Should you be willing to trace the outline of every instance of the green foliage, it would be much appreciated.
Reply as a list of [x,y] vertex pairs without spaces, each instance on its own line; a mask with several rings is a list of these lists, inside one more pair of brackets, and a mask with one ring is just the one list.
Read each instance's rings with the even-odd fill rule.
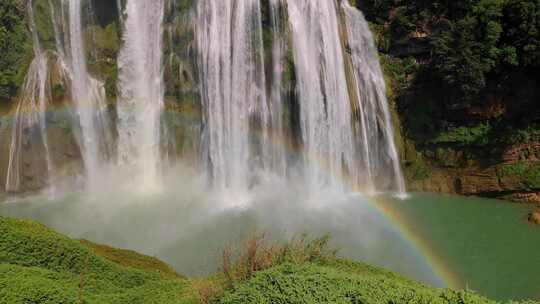
[[151,272],[157,272],[174,277],[180,277],[171,267],[158,259],[140,254],[134,251],[115,248],[109,246],[98,244],[85,240],[80,240],[81,244],[90,249],[94,254],[107,259],[125,267],[129,267],[144,270]]
[[393,92],[398,94],[402,93],[412,85],[413,76],[417,74],[420,67],[416,60],[412,57],[400,58],[391,57],[387,55],[384,55],[380,57],[381,59],[381,64],[384,70],[385,75],[389,75],[392,82],[391,86],[395,92]]
[[511,142],[512,144],[521,143],[527,143],[540,139],[540,127],[538,126],[532,125],[524,128],[518,129],[515,133],[514,131],[512,135]]
[[55,304],[62,303],[77,303],[77,293],[73,291],[77,288],[76,280],[65,274],[60,273],[36,267],[25,267],[16,265],[0,264],[0,303],[10,304],[21,303]]
[[499,169],[498,172],[499,177],[503,178],[506,177],[519,177],[523,180],[525,185],[529,190],[533,190],[540,189],[540,163],[536,162],[526,162],[522,161],[511,165],[506,165]]
[[87,43],[90,43],[93,47],[97,56],[94,59],[92,56],[88,56],[89,60],[89,69],[91,72],[104,80],[105,84],[106,95],[109,97],[116,97],[118,74],[118,70],[116,62],[119,50],[120,50],[120,41],[118,33],[118,29],[116,23],[112,23],[104,27],[96,26],[92,26],[87,29],[86,36]]
[[[191,303],[189,299],[182,297],[186,282],[176,277],[158,272],[125,267],[97,255],[80,243],[52,231],[41,225],[29,221],[0,218],[0,285],[0,303],[12,304],[25,303],[115,303]],[[123,261],[130,264],[140,264],[141,257],[123,254]]]
[[515,63],[515,59],[512,51],[504,49],[499,45],[499,40],[503,31],[501,21],[504,0],[482,0],[471,6],[467,15],[463,18],[455,21],[445,20],[443,25],[447,28],[434,36],[433,41],[433,67],[436,73],[440,75],[449,89],[457,93],[457,98],[468,100],[477,96],[486,86],[486,75],[502,62]]
[[296,82],[296,71],[294,61],[294,56],[293,51],[289,48],[285,57],[283,70],[282,81],[282,85],[285,89],[290,91],[295,89],[294,88],[293,86]]
[[193,6],[193,0],[177,0],[175,4],[179,10],[184,11],[191,9]]
[[[32,1],[34,13],[34,20],[38,37],[41,45],[42,49],[49,50],[56,50],[55,34],[51,9],[48,1]],[[30,25],[29,20],[26,24]]]
[[[89,304],[186,303],[236,303],[240,304],[253,303],[391,303],[490,304],[494,302],[467,291],[461,292],[430,288],[390,272],[360,263],[335,258],[334,252],[327,249],[328,237],[310,240],[303,237],[284,244],[262,244],[263,237],[256,237],[247,241],[235,263],[224,265],[224,271],[209,278],[187,281],[174,273],[168,266],[157,260],[131,251],[121,250],[84,241],[75,241],[31,221],[0,218],[0,304],[67,304],[84,303]],[[233,283],[226,277],[234,275]],[[224,253],[224,262],[228,258]]]
[[91,37],[93,40],[89,38],[88,41],[92,41],[94,44],[93,46],[104,56],[108,58],[116,58],[118,52],[120,48],[120,44],[118,35],[118,31],[116,23],[112,23],[103,28],[99,26],[92,26],[87,29],[87,35]]
[[430,142],[436,144],[445,143],[451,143],[461,145],[463,146],[474,145],[480,146],[485,145],[489,142],[489,136],[491,129],[490,125],[482,123],[472,127],[463,127],[465,126],[450,129],[444,132],[442,132],[434,139]]
[[406,167],[406,171],[407,177],[408,180],[419,181],[425,180],[429,178],[430,177],[431,169],[428,167],[422,162],[413,162],[411,165]]
[[503,42],[511,48],[515,50],[520,65],[538,67],[540,66],[540,0],[508,0],[504,10],[505,19],[503,20],[505,30],[503,34]]
[[432,289],[391,274],[362,265],[346,262],[342,264],[338,261],[333,263],[314,263],[302,265],[287,263],[256,274],[252,279],[237,287],[233,291],[226,293],[219,303],[229,304],[262,303],[362,303],[457,303],[461,304],[470,303],[494,303],[471,292],[460,292]]
[[[490,91],[511,86],[508,75],[515,72],[522,73],[528,70],[538,74],[531,68],[537,68],[540,61],[540,0],[481,0],[451,1],[447,0],[421,1],[366,0],[357,5],[364,10],[370,21],[375,23],[380,50],[390,53],[394,50],[406,47],[411,43],[422,39],[428,42],[421,59],[431,74],[431,78],[441,80],[436,86],[446,96],[440,101],[454,104],[469,104]],[[425,38],[413,38],[419,36]]]
[[408,34],[416,29],[416,24],[415,26],[414,21],[408,13],[407,7],[402,6],[396,8],[393,12],[393,19],[390,25],[390,30],[392,38],[395,42],[399,42],[403,39],[408,39]]
[[221,289],[228,288],[233,288],[237,284],[252,278],[255,273],[279,265],[286,263],[302,264],[319,261],[324,261],[335,257],[336,251],[328,250],[328,245],[330,238],[328,235],[317,239],[308,239],[306,234],[299,238],[283,244],[276,243],[272,244],[267,243],[264,235],[257,235],[248,239],[240,249],[239,253],[233,256],[232,251],[228,248],[223,251],[223,260],[222,268],[225,279],[224,283]]
[[31,44],[25,26],[25,6],[23,0],[2,0],[0,3],[0,93],[0,100],[8,100],[14,97],[24,78],[24,72],[31,59]]

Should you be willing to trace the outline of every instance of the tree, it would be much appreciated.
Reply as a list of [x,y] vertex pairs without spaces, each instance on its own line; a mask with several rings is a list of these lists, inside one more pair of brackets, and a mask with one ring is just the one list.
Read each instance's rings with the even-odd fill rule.
[[440,77],[458,101],[469,101],[476,97],[486,86],[488,75],[493,69],[503,62],[514,64],[516,63],[511,49],[501,46],[500,41],[503,30],[501,23],[502,13],[505,1],[501,0],[480,0],[470,7],[465,17],[454,21],[446,19],[442,30],[434,35],[432,44],[433,48],[433,61],[432,66],[436,75]]
[[20,0],[2,0],[0,3],[0,92],[0,100],[9,100],[15,95],[24,77],[24,73],[21,69],[29,51],[31,49],[25,25],[26,16],[24,3]]
[[514,48],[520,65],[523,66],[540,67],[540,0],[509,0],[504,10],[504,25],[503,42],[509,47]]

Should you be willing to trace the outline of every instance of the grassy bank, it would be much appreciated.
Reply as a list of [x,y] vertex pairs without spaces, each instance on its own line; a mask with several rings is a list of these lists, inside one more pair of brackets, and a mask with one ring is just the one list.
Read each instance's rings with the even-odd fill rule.
[[189,279],[177,274],[167,265],[159,260],[130,251],[122,250],[85,241],[74,240],[53,231],[44,226],[31,221],[0,218],[0,303],[12,304],[25,303],[131,303],[348,303],[496,303],[471,292],[434,289],[392,273],[366,265],[336,258],[335,253],[326,247],[328,238],[311,240],[300,238],[285,244],[268,242],[262,237],[254,237],[237,250],[224,249],[221,271],[207,278]]
[[116,304],[153,303],[196,303],[184,296],[188,281],[176,275],[160,261],[131,252],[117,250],[71,239],[55,232],[39,224],[30,221],[0,218],[0,304],[31,303],[57,304],[62,303],[112,303]]

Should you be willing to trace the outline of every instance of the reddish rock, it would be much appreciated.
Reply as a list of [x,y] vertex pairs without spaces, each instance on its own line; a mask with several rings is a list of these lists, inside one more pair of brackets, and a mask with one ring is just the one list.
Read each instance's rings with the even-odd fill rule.
[[502,192],[503,190],[500,186],[499,180],[496,172],[495,168],[490,168],[482,170],[472,170],[468,172],[464,172],[460,179],[460,187],[461,189],[460,194],[469,195],[478,195],[484,193],[491,193]]
[[502,197],[502,198],[507,200],[520,202],[534,204],[540,204],[540,193],[538,192],[533,192],[531,193],[516,193],[503,196]]
[[528,222],[532,224],[539,225],[540,225],[540,210],[536,210],[532,212],[531,212],[528,217]]

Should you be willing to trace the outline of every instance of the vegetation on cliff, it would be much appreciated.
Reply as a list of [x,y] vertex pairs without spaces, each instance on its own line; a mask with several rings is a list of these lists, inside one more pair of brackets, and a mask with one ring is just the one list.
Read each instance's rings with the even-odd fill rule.
[[[513,199],[513,194],[534,193],[539,191],[538,187],[525,187],[517,185],[536,185],[531,174],[520,176],[510,183],[501,182],[496,172],[505,166],[536,161],[540,139],[540,107],[537,101],[540,97],[537,81],[540,77],[540,0],[398,1],[389,0],[377,1],[357,1],[357,6],[364,11],[376,35],[383,64],[390,83],[390,94],[398,111],[405,142],[401,148],[407,175],[413,189],[488,195]],[[475,183],[473,192],[469,192],[460,185],[466,183]]]
[[520,128],[537,123],[540,106],[535,102],[539,96],[536,81],[540,75],[540,0],[481,0],[459,1],[387,1],[363,1],[358,4],[366,13],[376,32],[387,72],[392,78],[394,93],[400,111],[404,114],[407,131],[415,136],[432,137],[455,127],[474,127],[489,121],[495,126],[501,121],[510,127]]
[[15,95],[24,78],[27,66],[31,59],[31,54],[32,46],[26,28],[26,12],[24,2],[20,0],[4,0],[0,2],[0,102],[7,100]]

